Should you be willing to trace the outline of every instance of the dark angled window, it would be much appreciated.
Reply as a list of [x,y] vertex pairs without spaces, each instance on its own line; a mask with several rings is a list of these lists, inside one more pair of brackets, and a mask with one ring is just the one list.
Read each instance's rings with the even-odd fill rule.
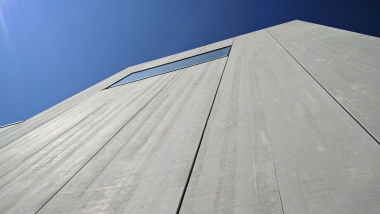
[[163,65],[145,70],[140,71],[132,73],[119,81],[108,87],[109,88],[125,84],[136,81],[155,76],[173,71],[202,63],[220,58],[228,56],[231,46],[224,48],[192,57],[188,58],[178,61]]

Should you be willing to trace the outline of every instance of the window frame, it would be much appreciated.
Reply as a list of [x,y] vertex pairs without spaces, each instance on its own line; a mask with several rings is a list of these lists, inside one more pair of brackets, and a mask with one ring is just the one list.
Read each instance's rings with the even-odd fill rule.
[[[232,45],[228,45],[221,48],[216,49],[200,54],[188,57],[174,61],[156,66],[142,70],[139,70],[131,73],[124,77],[113,83],[109,86],[103,90],[113,88],[127,84],[139,81],[153,77],[168,73],[179,70],[187,68],[193,66],[208,62],[222,58],[227,57],[228,57],[231,51]],[[196,57],[207,54],[224,49],[227,49],[225,48],[229,48],[227,54],[224,56],[219,57],[205,61],[204,61],[194,64],[184,67],[172,70],[158,74],[140,79],[139,79],[121,84],[117,85],[114,85],[126,78],[134,74],[142,72],[159,67],[167,65],[181,61]]]

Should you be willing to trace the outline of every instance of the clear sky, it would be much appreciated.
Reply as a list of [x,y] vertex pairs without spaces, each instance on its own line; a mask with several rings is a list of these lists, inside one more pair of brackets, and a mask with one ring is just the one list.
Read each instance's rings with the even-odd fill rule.
[[358,1],[342,0],[122,0],[55,0],[0,0],[0,126],[29,118],[106,78],[130,66],[163,57],[222,40],[296,19],[380,37],[380,1],[356,0]]

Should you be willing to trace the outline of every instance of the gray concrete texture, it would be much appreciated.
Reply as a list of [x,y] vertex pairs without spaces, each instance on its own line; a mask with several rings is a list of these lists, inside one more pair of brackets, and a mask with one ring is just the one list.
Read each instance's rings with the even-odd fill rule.
[[[0,213],[376,213],[380,213],[380,147],[379,143],[380,109],[379,101],[380,39],[355,33],[300,21],[294,21],[128,68],[28,120],[0,131]],[[232,45],[230,56],[143,80],[104,90],[108,86],[131,73],[168,63],[224,47]]]
[[364,126],[367,131],[380,142],[380,116],[379,112],[380,106],[380,39],[373,37],[323,26],[299,21],[295,21],[285,25],[281,25],[267,29],[268,31],[322,86],[351,114]]
[[14,127],[19,124],[23,122],[24,121],[18,121],[20,122],[16,122],[11,124],[5,125],[0,127],[0,133],[5,131],[6,130]]

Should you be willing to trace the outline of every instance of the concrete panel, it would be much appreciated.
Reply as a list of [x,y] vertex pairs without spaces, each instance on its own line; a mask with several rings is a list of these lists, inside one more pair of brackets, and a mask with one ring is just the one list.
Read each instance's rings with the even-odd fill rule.
[[[178,73],[176,71],[168,74],[153,77],[148,79],[107,90],[109,93],[104,91],[103,96],[110,96],[114,90],[117,96],[119,92],[124,94],[106,104],[107,106],[96,111],[68,131],[54,139],[40,150],[32,155],[26,146],[19,145],[19,151],[25,157],[31,155],[6,174],[0,178],[0,213],[27,213],[36,212],[47,201],[73,176],[133,117]],[[30,141],[29,144],[35,144],[39,147],[46,143],[43,139],[39,139],[42,143]],[[26,155],[21,149],[26,149],[29,153]],[[55,126],[52,126],[50,131],[54,132]],[[44,132],[38,134],[45,135],[50,135]],[[92,103],[88,103],[87,107],[90,108]],[[15,161],[21,161],[18,157]]]
[[[0,177],[19,164],[55,140],[60,136],[76,126],[81,127],[82,123],[86,122],[86,119],[95,113],[103,112],[107,110],[111,104],[117,103],[121,96],[130,96],[129,100],[134,100],[141,96],[144,96],[146,92],[140,89],[140,87],[146,87],[146,82],[142,81],[139,81],[132,84],[128,84],[110,89],[101,91],[88,99],[67,111],[48,122],[37,128],[0,150]],[[154,95],[155,90],[159,90],[162,86],[166,84],[167,80],[158,81],[157,80],[150,86]],[[128,95],[124,94],[128,91]]]
[[234,43],[221,84],[205,133],[185,197],[181,209],[181,213],[335,213],[377,213],[380,208],[379,200],[380,190],[380,146],[356,122],[267,32],[263,30],[235,38]]
[[262,107],[260,88],[251,61],[256,57],[258,50],[253,34],[235,38],[212,112],[205,133],[184,200],[181,208],[180,213],[282,213],[281,206],[269,140],[265,125],[266,120]]
[[39,213],[85,213],[89,212],[104,213],[175,213],[179,203],[210,109],[227,58],[224,58],[197,65],[181,70],[177,76],[127,125],[64,187],[41,209]]
[[380,147],[311,77],[277,42],[267,34],[259,37],[261,44],[266,44],[264,51],[267,59],[277,59],[269,61],[270,69],[264,71],[269,74],[265,84],[270,85],[270,92],[272,99],[268,104],[264,106],[265,113],[271,122],[267,123],[270,133],[269,138],[273,140],[273,153],[283,205],[285,213],[376,213],[379,208],[378,197],[380,193],[379,181],[380,163],[378,158],[380,154]]
[[309,23],[300,21],[295,21],[276,26],[268,29],[268,32],[272,34],[291,55],[296,58],[317,81],[321,83],[326,90],[352,115],[376,138],[379,143],[380,139],[380,44],[380,38],[373,37],[351,32]]

